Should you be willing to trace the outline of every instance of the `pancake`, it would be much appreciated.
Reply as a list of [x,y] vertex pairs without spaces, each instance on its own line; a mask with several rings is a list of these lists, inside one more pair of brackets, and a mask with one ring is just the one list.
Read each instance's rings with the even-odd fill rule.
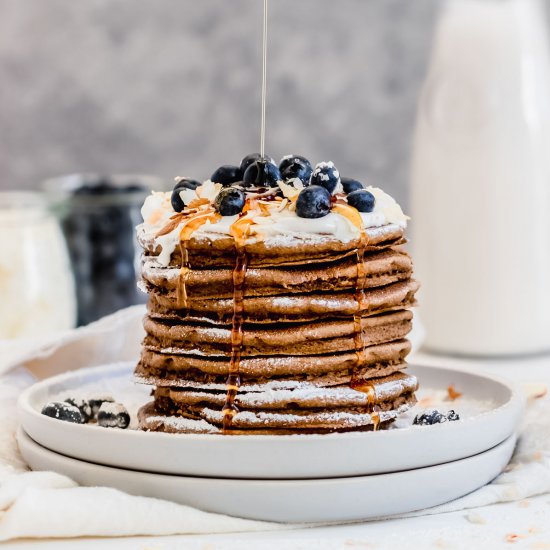
[[[414,280],[410,279],[383,287],[367,290],[359,305],[354,292],[309,293],[280,296],[243,297],[243,318],[245,322],[261,323],[311,321],[324,317],[353,316],[358,313],[362,315],[372,315],[394,310],[403,309],[415,305],[414,296],[420,285]],[[175,298],[162,295],[156,289],[149,292],[150,298],[148,308],[150,317],[169,319],[184,319],[202,321],[210,320],[223,323],[230,323],[233,316],[233,299],[196,299],[190,295],[188,299],[188,309],[184,310],[179,309]]]
[[[391,375],[372,379],[368,382],[373,389],[372,395],[352,389],[348,384],[344,385],[325,387],[305,381],[291,389],[273,389],[259,383],[252,391],[249,387],[241,387],[235,399],[235,404],[241,411],[281,409],[321,409],[325,408],[338,409],[379,405],[385,402],[394,400],[405,394],[414,392],[417,388],[418,384],[415,377],[401,372],[397,372]],[[225,402],[225,389],[214,390],[209,385],[201,389],[157,388],[154,393],[155,401],[162,398],[173,406],[184,410],[188,407],[203,404],[207,405],[211,408],[222,408]]]
[[[352,319],[337,319],[301,324],[286,324],[252,325],[245,327],[241,352],[242,356],[266,355],[315,355],[355,350],[355,325]],[[147,335],[144,341],[145,348],[158,350],[170,348],[173,353],[182,354],[191,354],[197,349],[211,356],[228,356],[231,352],[231,343],[232,331],[229,325],[216,326],[184,322],[175,324],[145,317],[144,324]],[[404,338],[412,329],[412,312],[404,310],[379,315],[361,318],[364,344],[368,346]]]
[[[257,238],[249,238],[246,243],[246,250],[249,266],[301,265],[329,260],[354,254],[360,243],[359,237],[353,237],[344,242],[329,235],[307,235],[293,234],[289,237]],[[205,234],[199,229],[187,242],[188,259],[191,266],[209,267],[214,266],[234,266],[236,258],[234,239],[228,235],[212,234]],[[366,228],[368,244],[365,249],[368,252],[401,245],[405,243],[403,228],[395,224],[387,224],[380,227]],[[146,257],[159,255],[162,248],[154,237],[147,235],[146,229],[143,225],[137,228],[138,243],[143,247]],[[181,250],[177,246],[171,254],[171,265],[180,266],[182,262]]]
[[[290,355],[282,356],[256,356],[248,357],[242,356],[240,362],[240,372],[243,376],[252,378],[286,376],[315,375],[355,368],[366,367],[380,363],[401,362],[410,350],[410,343],[405,339],[366,347],[359,362],[355,351],[335,353],[323,355],[297,356]],[[175,372],[182,373],[186,371],[193,370],[218,376],[227,376],[230,371],[230,365],[227,357],[218,357],[207,355],[182,355],[174,353],[169,349],[153,350],[144,345],[141,357],[141,362],[149,367],[150,372]]]
[[171,194],[154,193],[141,209],[145,221],[136,231],[143,250],[140,288],[149,294],[141,358],[135,370],[136,382],[152,386],[153,400],[139,410],[140,429],[173,433],[206,433],[239,435],[324,433],[353,430],[364,431],[384,428],[416,402],[417,378],[404,372],[411,343],[405,338],[410,333],[418,283],[412,279],[413,266],[410,256],[404,251],[406,218],[391,197],[373,187],[373,212],[361,213],[347,204],[345,194],[334,194],[329,213],[315,219],[296,215],[296,190],[289,184],[278,183],[280,190],[248,191],[242,213],[225,216],[216,211],[215,198],[222,186],[208,181],[194,190],[177,191],[184,211],[174,213]]
[[[228,433],[218,426],[203,419],[176,415],[165,414],[156,410],[154,402],[150,402],[138,410],[139,427],[144,430],[168,433],[213,434],[225,435]],[[271,435],[322,434],[351,431],[373,431],[375,425],[371,423],[360,426],[356,426],[352,428],[337,428],[333,427],[327,428],[303,428],[298,430],[294,427],[276,429],[271,427],[239,429],[233,427],[229,435]],[[381,420],[376,429],[386,429],[395,418]],[[395,417],[412,406],[406,403],[401,410],[396,411]]]
[[[259,388],[268,389],[294,389],[306,381],[312,386],[325,387],[348,385],[352,384],[352,380],[367,380],[371,378],[378,378],[402,371],[408,367],[404,361],[391,362],[387,361],[352,369],[347,368],[318,375],[298,374],[290,376],[243,378],[240,388],[251,391],[255,391]],[[151,367],[140,361],[135,370],[135,382],[158,387],[164,387],[202,389],[206,386],[212,390],[227,390],[227,376],[210,374],[194,369],[190,369],[183,372],[162,370]]]
[[[357,258],[347,257],[343,261],[317,264],[313,266],[288,266],[276,268],[265,268],[253,267],[247,269],[246,278],[245,296],[274,296],[284,294],[349,290],[354,288],[357,275]],[[365,283],[364,287],[369,289],[384,286],[410,278],[412,271],[412,261],[407,253],[395,250],[387,250],[364,257]],[[202,297],[233,298],[233,270],[225,267],[215,269],[192,269],[186,276],[186,292],[195,299]],[[180,269],[176,267],[162,268],[156,262],[145,259],[142,268],[142,276],[149,290],[162,289],[161,296],[170,300],[170,305],[175,302],[179,283]]]

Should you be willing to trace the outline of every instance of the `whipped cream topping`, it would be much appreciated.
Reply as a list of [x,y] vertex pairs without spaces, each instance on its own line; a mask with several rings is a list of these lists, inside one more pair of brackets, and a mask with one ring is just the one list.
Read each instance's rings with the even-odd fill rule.
[[[280,182],[280,186],[285,198],[281,201],[264,202],[260,206],[250,209],[245,215],[254,222],[250,229],[251,238],[269,240],[284,237],[289,238],[316,239],[329,237],[346,243],[357,238],[361,232],[348,218],[334,211],[321,218],[300,218],[292,207],[292,202],[301,189],[301,182],[294,180],[291,185]],[[169,232],[163,235],[158,235],[171,221],[175,213],[171,205],[171,192],[153,192],[145,201],[141,211],[144,222],[137,229],[144,240],[151,240],[162,249],[157,259],[158,263],[163,266],[168,266],[172,254],[179,242],[183,220]],[[376,187],[365,187],[375,198],[375,206],[372,212],[359,214],[365,228],[379,227],[390,224],[405,228],[408,219],[397,202],[388,194]],[[191,204],[194,200],[207,199],[211,204],[221,189],[221,185],[207,180],[195,190],[182,189],[180,195],[186,204]],[[229,236],[232,224],[238,219],[239,215],[221,217],[216,223],[207,222],[195,232],[196,237],[213,236]],[[210,208],[206,203],[198,206],[198,210]]]

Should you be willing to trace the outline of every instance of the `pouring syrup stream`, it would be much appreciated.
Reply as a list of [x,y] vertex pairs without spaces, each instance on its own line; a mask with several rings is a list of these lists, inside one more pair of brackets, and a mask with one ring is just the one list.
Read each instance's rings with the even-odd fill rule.
[[263,21],[262,44],[262,76],[261,99],[261,116],[260,139],[260,154],[263,159],[265,153],[265,138],[266,116],[267,77],[267,30],[268,8],[268,0],[263,0]]

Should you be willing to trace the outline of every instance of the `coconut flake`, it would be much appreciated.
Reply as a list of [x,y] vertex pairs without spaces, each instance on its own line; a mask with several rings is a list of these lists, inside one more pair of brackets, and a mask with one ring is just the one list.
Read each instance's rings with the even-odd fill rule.
[[298,189],[292,185],[286,183],[282,181],[279,181],[278,184],[282,192],[285,197],[286,198],[292,201],[294,199],[299,195],[300,191],[300,189]]

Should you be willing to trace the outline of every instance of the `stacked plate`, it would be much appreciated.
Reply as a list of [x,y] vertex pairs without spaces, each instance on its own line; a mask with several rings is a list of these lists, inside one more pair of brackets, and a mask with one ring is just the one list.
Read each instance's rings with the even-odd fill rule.
[[[317,522],[358,520],[399,514],[437,505],[464,495],[488,483],[502,471],[510,459],[515,443],[515,432],[523,410],[523,400],[513,386],[494,377],[455,370],[416,366],[409,369],[420,380],[419,407],[386,431],[321,435],[266,436],[262,435],[237,436],[172,434],[113,429],[63,422],[39,414],[42,407],[48,401],[108,392],[133,412],[148,399],[148,389],[132,382],[132,363],[75,371],[37,383],[22,394],[19,403],[21,426],[18,438],[22,455],[34,470],[52,470],[68,476],[81,484],[111,486],[132,494],[167,499],[208,511],[252,519],[285,522]],[[462,420],[429,426],[414,426],[411,421],[420,408],[456,409]]]

